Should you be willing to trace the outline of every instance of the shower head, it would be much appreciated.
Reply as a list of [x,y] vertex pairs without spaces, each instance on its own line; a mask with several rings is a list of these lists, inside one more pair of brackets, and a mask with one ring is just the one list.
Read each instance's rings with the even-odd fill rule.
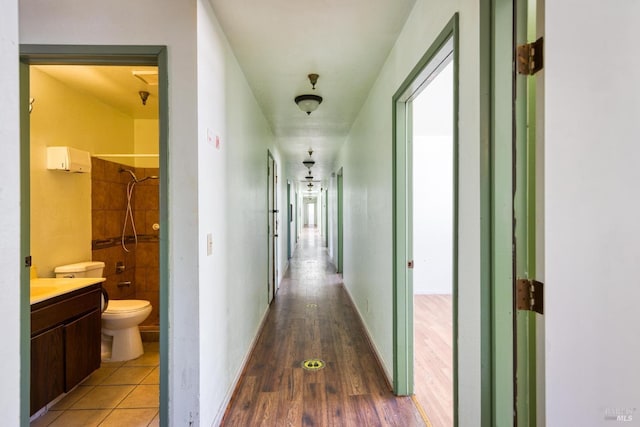
[[127,172],[131,175],[132,179],[136,182],[138,182],[138,180],[136,176],[132,170],[128,169],[120,168],[119,171],[120,173]]
[[145,181],[149,179],[158,179],[158,176],[148,176],[141,179],[138,179],[132,170],[128,169],[120,168],[119,171],[120,173],[125,172],[129,173],[131,176],[134,182],[137,183]]

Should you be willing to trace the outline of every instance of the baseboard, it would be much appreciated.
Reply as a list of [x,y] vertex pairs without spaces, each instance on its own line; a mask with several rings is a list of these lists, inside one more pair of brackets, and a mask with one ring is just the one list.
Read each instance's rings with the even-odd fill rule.
[[288,269],[289,269],[290,263],[290,259],[287,259],[285,263],[282,270],[281,277],[278,278],[278,285],[276,289],[279,289],[284,279]]
[[386,368],[380,353],[372,338],[369,330],[360,311],[355,303],[353,298],[347,286],[343,283],[343,286],[349,298],[350,303],[355,310],[358,316],[358,319],[365,334],[365,337],[373,353],[377,363],[381,370],[384,376],[388,386],[391,391],[393,391],[393,377],[389,371]]
[[270,308],[268,306],[263,315],[253,339],[249,348],[242,360],[242,361],[233,381],[226,394],[222,404],[213,422],[212,426],[219,426],[222,422],[238,385],[240,381],[243,377],[250,357],[256,345],[264,327]]

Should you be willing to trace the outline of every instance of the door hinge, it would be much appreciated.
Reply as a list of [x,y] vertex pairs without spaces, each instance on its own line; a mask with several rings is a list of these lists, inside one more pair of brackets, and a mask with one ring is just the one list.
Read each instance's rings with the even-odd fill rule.
[[533,75],[543,68],[543,39],[542,37],[534,42],[529,43],[517,46],[517,59],[518,73],[525,75]]
[[415,261],[411,260],[407,262],[407,268],[409,269],[413,269],[414,267],[414,262]]
[[516,308],[519,310],[523,310],[534,311],[540,314],[544,314],[544,283],[530,279],[518,279],[516,283]]
[[30,255],[25,257],[25,267],[31,267],[32,265],[32,255],[31,257]]

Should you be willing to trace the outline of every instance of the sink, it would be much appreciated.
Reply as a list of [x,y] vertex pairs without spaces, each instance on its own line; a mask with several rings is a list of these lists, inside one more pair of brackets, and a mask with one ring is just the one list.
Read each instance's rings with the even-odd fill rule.
[[30,298],[40,297],[49,293],[55,292],[58,288],[59,287],[53,286],[32,286],[30,289]]

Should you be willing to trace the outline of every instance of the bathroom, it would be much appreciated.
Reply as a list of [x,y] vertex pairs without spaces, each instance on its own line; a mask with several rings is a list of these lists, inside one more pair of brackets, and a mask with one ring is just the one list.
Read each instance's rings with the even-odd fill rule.
[[[103,287],[108,293],[110,300],[147,300],[152,306],[151,314],[138,326],[146,348],[156,348],[159,335],[159,205],[158,130],[157,67],[116,66],[39,65],[30,67],[30,153],[31,253],[34,273],[39,277],[55,277],[54,269],[58,266],[91,260],[105,262]],[[74,173],[47,169],[47,148],[51,146],[68,146],[91,153],[91,173]]]

